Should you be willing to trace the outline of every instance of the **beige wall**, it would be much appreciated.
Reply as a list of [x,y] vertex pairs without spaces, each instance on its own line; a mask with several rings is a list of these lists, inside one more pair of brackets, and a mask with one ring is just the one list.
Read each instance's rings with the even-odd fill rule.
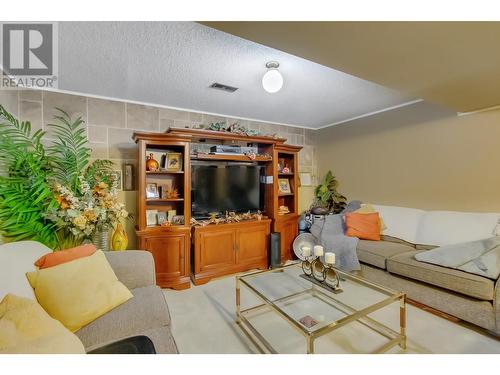
[[329,168],[338,176],[341,190],[348,198],[383,204],[433,209],[458,210],[483,212],[490,211],[500,212],[500,110],[486,112],[464,116],[448,113],[424,103],[414,105],[318,131],[316,135],[318,143],[318,163],[321,177]]
[[[102,99],[62,93],[28,90],[0,91],[0,103],[12,113],[23,121],[28,120],[32,122],[32,128],[47,130],[47,124],[52,121],[55,107],[61,108],[73,116],[81,116],[86,124],[93,157],[109,159],[113,161],[118,169],[122,169],[125,163],[137,164],[136,146],[132,139],[134,131],[143,131],[162,132],[171,126],[182,127],[191,127],[195,125],[220,121],[237,122],[251,129],[259,130],[265,134],[274,134],[287,139],[289,144],[304,146],[299,155],[299,171],[312,173],[314,182],[317,168],[315,154],[313,131],[302,128],[220,117],[204,114]],[[120,192],[120,199],[125,202],[128,210],[135,215],[136,209],[136,191]],[[308,208],[312,199],[312,188],[304,187],[299,190],[299,209]],[[130,242],[129,248],[133,248],[135,244],[134,221],[128,221],[127,226]]]

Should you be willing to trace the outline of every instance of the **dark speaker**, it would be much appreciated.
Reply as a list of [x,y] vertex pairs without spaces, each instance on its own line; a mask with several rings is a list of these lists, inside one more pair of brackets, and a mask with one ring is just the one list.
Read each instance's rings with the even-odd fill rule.
[[281,236],[279,232],[275,232],[270,234],[270,240],[269,264],[270,268],[275,268],[280,266],[281,264]]

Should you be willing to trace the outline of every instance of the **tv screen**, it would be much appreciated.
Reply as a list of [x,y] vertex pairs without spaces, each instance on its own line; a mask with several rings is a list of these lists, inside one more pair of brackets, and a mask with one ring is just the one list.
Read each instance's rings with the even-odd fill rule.
[[195,217],[207,217],[211,212],[223,213],[226,211],[231,211],[242,212],[250,210],[258,210],[261,208],[260,201],[260,167],[257,165],[248,165],[212,164],[210,165],[192,165],[191,185],[192,199],[192,215]]

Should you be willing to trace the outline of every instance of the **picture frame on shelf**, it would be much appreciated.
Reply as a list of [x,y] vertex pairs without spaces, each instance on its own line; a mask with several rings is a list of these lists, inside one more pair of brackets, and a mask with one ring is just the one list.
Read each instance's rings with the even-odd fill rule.
[[146,198],[149,199],[158,199],[159,197],[159,192],[157,183],[147,183],[146,188]]
[[182,167],[182,154],[177,152],[170,152],[166,154],[166,161],[165,170],[174,172],[175,171],[181,171]]
[[184,215],[176,215],[172,217],[172,224],[175,225],[184,225],[185,222]]
[[124,166],[123,190],[126,191],[133,191],[134,189],[134,168],[133,164],[126,163]]
[[158,217],[157,219],[158,210],[146,210],[146,225],[149,226],[154,226],[158,224]]
[[292,193],[290,185],[290,182],[288,178],[279,178],[278,181],[278,190],[279,194],[290,194]]
[[170,210],[168,210],[167,213],[167,219],[170,223],[171,221],[172,223],[173,217],[177,215],[177,211],[174,209]]
[[112,170],[110,173],[114,178],[116,182],[116,190],[118,191],[122,191],[123,189],[123,183],[122,174],[122,170]]
[[160,226],[161,225],[166,222],[167,222],[167,213],[163,211],[159,211],[157,214],[157,222]]

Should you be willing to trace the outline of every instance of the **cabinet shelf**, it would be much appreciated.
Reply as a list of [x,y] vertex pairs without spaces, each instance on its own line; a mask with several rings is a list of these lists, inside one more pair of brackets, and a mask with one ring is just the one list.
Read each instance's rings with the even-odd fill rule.
[[278,172],[278,175],[281,176],[294,176],[294,173],[288,173]]
[[166,199],[160,198],[162,199],[146,199],[147,204],[148,203],[165,202],[179,202],[184,201],[184,198],[164,198]]
[[265,162],[272,161],[272,157],[260,156],[256,156],[255,160],[245,155],[240,155],[208,154],[203,154],[199,153],[199,154],[190,156],[192,160],[210,160],[233,161],[245,161],[250,162],[254,161],[261,162]]
[[165,175],[172,174],[184,174],[184,171],[146,171],[146,175],[162,175],[167,174]]
[[279,197],[294,196],[294,193],[279,193],[278,195]]

